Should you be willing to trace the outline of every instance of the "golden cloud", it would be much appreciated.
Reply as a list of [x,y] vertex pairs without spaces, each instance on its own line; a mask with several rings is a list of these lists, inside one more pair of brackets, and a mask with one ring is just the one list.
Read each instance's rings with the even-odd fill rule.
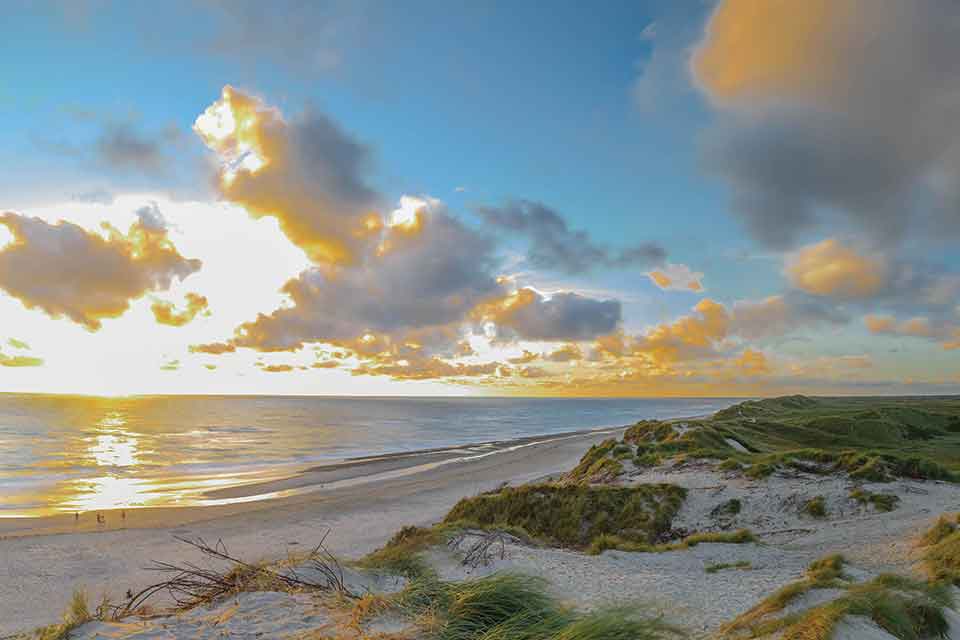
[[837,65],[833,62],[841,51],[846,26],[856,17],[857,2],[853,0],[817,0],[789,1],[723,0],[716,8],[707,25],[703,39],[692,56],[691,67],[696,80],[712,99],[719,102],[746,101],[785,95],[814,101],[827,87],[837,82]]
[[207,298],[196,293],[189,292],[185,295],[186,305],[182,311],[178,311],[173,303],[161,300],[157,300],[152,304],[151,309],[157,322],[168,326],[181,327],[192,321],[200,314],[209,315]]
[[801,290],[815,295],[849,299],[873,297],[884,288],[887,282],[887,268],[884,260],[868,257],[860,254],[833,238],[802,248],[788,257],[785,269],[785,273],[792,285]]
[[162,220],[154,210],[143,209],[126,234],[105,223],[101,225],[103,234],[92,233],[77,225],[64,221],[52,224],[38,218],[30,218],[10,212],[0,215],[0,223],[13,234],[13,241],[0,250],[0,287],[19,300],[28,308],[38,308],[54,318],[65,316],[92,331],[100,330],[103,319],[120,317],[129,309],[130,302],[150,292],[169,289],[174,279],[182,280],[202,268],[201,260],[184,258],[170,240]]
[[293,122],[286,121],[280,112],[256,97],[226,86],[218,100],[196,119],[194,130],[219,159],[218,186],[224,198],[243,207],[255,218],[267,216],[275,218],[284,234],[317,264],[354,264],[382,229],[382,219],[373,212],[379,196],[365,183],[363,175],[369,163],[369,151],[340,130],[333,122],[319,114],[308,114]]

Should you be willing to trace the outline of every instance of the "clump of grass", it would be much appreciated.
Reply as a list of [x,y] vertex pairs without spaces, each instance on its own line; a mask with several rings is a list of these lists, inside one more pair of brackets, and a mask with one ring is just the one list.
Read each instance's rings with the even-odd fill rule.
[[94,620],[94,615],[90,611],[86,594],[83,590],[78,589],[73,592],[71,600],[65,613],[62,623],[41,628],[35,632],[35,640],[65,640],[69,638],[71,631],[85,623]]
[[809,609],[795,620],[784,626],[781,638],[785,640],[828,640],[839,622],[845,615],[855,615],[867,617],[886,632],[901,640],[921,640],[925,638],[944,637],[949,628],[943,609],[950,604],[950,595],[940,587],[919,582],[904,577],[885,574],[865,584],[848,586],[847,595],[822,605]]
[[624,443],[622,443],[615,446],[612,451],[612,455],[617,459],[624,459],[632,457],[634,453],[633,447]]
[[771,629],[769,624],[765,624],[765,618],[781,611],[798,598],[813,589],[844,587],[842,570],[845,563],[843,556],[835,554],[821,558],[810,565],[802,579],[784,586],[750,609],[722,627],[720,632],[725,635],[746,631],[754,637],[771,633],[779,629],[775,623]]
[[743,469],[743,466],[740,462],[733,458],[727,458],[718,466],[719,470],[724,471],[739,471]]
[[724,570],[753,570],[752,564],[748,561],[739,561],[732,563],[718,563],[710,564],[705,567],[705,572],[711,574],[717,573]]
[[520,527],[534,537],[552,545],[586,549],[597,536],[616,535],[632,542],[650,544],[666,532],[686,496],[686,490],[673,485],[653,484],[624,487],[540,484],[505,488],[499,492],[462,499],[446,516],[444,523],[474,523],[488,527]]
[[776,464],[758,462],[750,465],[745,471],[745,475],[753,479],[763,479],[769,477],[776,469]]
[[895,509],[900,502],[900,498],[893,494],[886,494],[874,493],[858,487],[853,489],[850,493],[850,497],[862,505],[871,505],[878,511],[885,512],[889,512]]
[[591,555],[597,555],[606,550],[617,550],[631,552],[658,553],[688,549],[702,543],[714,543],[737,544],[756,542],[756,536],[750,531],[746,529],[741,529],[734,532],[710,532],[693,534],[677,542],[657,544],[640,543],[624,539],[615,535],[602,535],[596,537],[588,548],[587,553]]
[[740,513],[742,509],[742,502],[736,498],[732,498],[718,505],[711,510],[710,515],[715,518],[720,517],[727,517],[734,516]]
[[564,481],[572,483],[586,484],[593,483],[605,483],[613,481],[623,473],[623,464],[616,458],[618,447],[625,447],[627,452],[633,453],[629,446],[618,443],[616,439],[611,438],[591,447],[584,455],[576,467],[565,476]]
[[456,583],[443,582],[433,577],[420,578],[409,585],[396,599],[398,607],[405,613],[418,619],[431,637],[440,640],[653,640],[666,637],[675,632],[657,619],[645,619],[637,616],[635,608],[622,607],[583,614],[562,606],[546,592],[544,579],[514,574],[496,574],[485,578]]
[[812,517],[820,519],[827,517],[828,513],[824,496],[815,496],[815,497],[805,502],[803,506],[803,512]]
[[359,561],[357,565],[364,568],[382,571],[386,573],[414,578],[428,573],[429,569],[426,563],[419,554],[430,547],[444,542],[445,538],[443,530],[437,527],[430,527],[404,526],[383,547],[374,551]]
[[960,528],[957,519],[951,520],[942,516],[938,521],[922,538],[922,542],[926,548],[923,554],[923,560],[928,573],[932,579],[940,581],[951,582],[956,585],[960,586]]

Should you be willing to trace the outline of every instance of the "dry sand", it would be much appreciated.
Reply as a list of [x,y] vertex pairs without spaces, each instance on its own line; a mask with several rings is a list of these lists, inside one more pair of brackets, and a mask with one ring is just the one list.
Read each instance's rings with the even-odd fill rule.
[[[107,525],[96,525],[94,514],[85,514],[77,524],[71,514],[56,517],[0,520],[0,635],[15,633],[58,621],[74,589],[83,586],[95,600],[103,592],[118,600],[127,589],[135,591],[158,580],[156,574],[144,569],[153,560],[176,562],[200,558],[173,536],[201,537],[209,541],[223,540],[234,554],[247,558],[276,558],[311,547],[330,529],[327,545],[333,553],[346,558],[358,557],[383,544],[401,525],[424,525],[439,521],[458,499],[507,483],[522,483],[572,468],[590,445],[611,435],[611,429],[556,437],[544,442],[521,441],[490,455],[460,461],[437,453],[401,460],[395,456],[369,462],[364,466],[346,466],[338,472],[329,468],[311,471],[307,482],[301,477],[292,478],[284,488],[296,488],[304,491],[290,497],[221,506],[127,510],[125,521],[115,512],[106,512]],[[262,492],[264,487],[245,487],[246,492]]]

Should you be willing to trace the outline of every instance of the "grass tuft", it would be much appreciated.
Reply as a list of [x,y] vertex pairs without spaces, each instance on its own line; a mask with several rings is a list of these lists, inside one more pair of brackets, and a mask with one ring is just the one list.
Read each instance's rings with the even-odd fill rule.
[[803,512],[812,517],[820,519],[827,517],[828,513],[824,496],[817,496],[805,502],[802,509]]
[[716,563],[705,566],[705,572],[711,574],[717,573],[724,570],[752,570],[753,567],[750,561],[740,561],[732,563]]
[[462,499],[446,516],[444,523],[466,522],[488,527],[519,527],[534,537],[552,545],[586,549],[598,535],[615,535],[631,542],[650,544],[667,532],[686,495],[686,490],[673,485],[655,484],[621,487],[539,484],[505,488],[498,492]]

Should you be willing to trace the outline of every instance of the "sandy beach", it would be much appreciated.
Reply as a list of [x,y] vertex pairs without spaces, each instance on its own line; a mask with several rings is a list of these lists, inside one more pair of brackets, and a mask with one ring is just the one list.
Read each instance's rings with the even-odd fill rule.
[[[156,581],[156,574],[145,569],[152,561],[189,561],[191,552],[173,536],[203,537],[208,540],[222,539],[232,552],[247,558],[277,558],[313,545],[330,529],[327,544],[332,552],[346,559],[359,556],[383,544],[402,525],[438,522],[459,498],[494,488],[504,482],[521,483],[571,469],[591,444],[620,431],[616,429],[563,434],[491,444],[485,451],[447,449],[350,461],[345,464],[316,467],[286,479],[210,492],[211,500],[241,500],[229,504],[195,507],[170,507],[127,510],[124,519],[119,512],[103,512],[107,523],[98,524],[93,513],[83,514],[78,522],[69,514],[40,518],[0,519],[0,574],[16,578],[0,581],[0,634],[12,634],[55,621],[76,587],[83,587],[95,599],[102,593],[116,597]],[[280,497],[247,502],[243,499],[276,492]]]

